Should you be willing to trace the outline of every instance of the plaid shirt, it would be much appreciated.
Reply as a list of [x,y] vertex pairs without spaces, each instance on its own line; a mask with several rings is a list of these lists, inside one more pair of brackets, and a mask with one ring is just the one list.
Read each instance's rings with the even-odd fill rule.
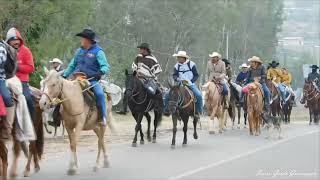
[[0,80],[5,80],[6,76],[5,74],[5,70],[4,68],[5,62],[7,58],[7,53],[5,48],[1,46],[0,47]]

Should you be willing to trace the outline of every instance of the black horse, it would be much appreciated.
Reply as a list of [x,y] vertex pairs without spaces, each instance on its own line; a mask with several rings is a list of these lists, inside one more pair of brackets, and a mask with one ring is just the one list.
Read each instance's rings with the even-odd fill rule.
[[[232,126],[234,127],[235,121],[235,115],[236,117],[235,109],[237,109],[238,119],[238,128],[240,128],[241,110],[241,105],[240,100],[239,93],[236,88],[231,84],[233,83],[229,83],[230,87],[231,94],[230,99],[230,105],[228,109],[228,112],[233,124]],[[247,123],[247,113],[244,109],[244,124],[246,127]]]
[[192,92],[186,87],[181,84],[183,83],[173,82],[175,81],[169,79],[170,92],[170,95],[168,107],[170,114],[172,114],[173,126],[173,134],[171,148],[175,148],[176,138],[177,126],[177,122],[178,120],[182,120],[184,125],[183,128],[184,136],[183,141],[183,145],[187,145],[187,133],[189,117],[190,116],[194,117],[193,123],[194,129],[194,133],[193,135],[194,139],[198,139],[198,135],[196,129],[199,118],[198,114],[196,113],[195,98]]
[[154,143],[156,143],[156,130],[158,126],[162,119],[163,105],[163,101],[161,92],[157,92],[155,95],[151,95],[144,86],[142,80],[137,77],[135,71],[131,77],[130,75],[129,85],[127,89],[125,94],[128,99],[128,105],[130,109],[132,114],[136,121],[135,131],[135,135],[132,144],[133,148],[137,146],[137,135],[140,131],[140,143],[144,145],[144,135],[142,130],[141,123],[143,116],[146,116],[148,123],[147,137],[148,141],[151,141],[150,128],[151,121],[151,117],[148,112],[152,110],[154,111],[154,131],[152,141]]

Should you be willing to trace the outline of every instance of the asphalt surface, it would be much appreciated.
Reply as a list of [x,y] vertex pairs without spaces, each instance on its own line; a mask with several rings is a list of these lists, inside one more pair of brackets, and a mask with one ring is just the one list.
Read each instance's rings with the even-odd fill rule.
[[[189,139],[187,147],[181,146],[183,133],[180,129],[177,135],[177,145],[175,149],[170,149],[171,138],[171,134],[158,140],[156,144],[148,143],[135,147],[131,147],[131,142],[120,144],[116,144],[108,146],[111,167],[106,169],[102,168],[97,172],[93,172],[93,168],[95,164],[96,151],[89,151],[85,148],[78,149],[78,155],[80,163],[80,167],[76,176],[67,176],[67,171],[69,159],[69,148],[67,147],[64,152],[55,155],[47,156],[41,161],[41,171],[38,173],[32,173],[30,178],[19,177],[16,179],[49,180],[80,180],[84,179],[97,180],[163,180],[183,180],[232,179],[320,179],[320,140],[320,128],[316,125],[308,125],[307,122],[300,123],[296,122],[289,125],[283,125],[283,138],[279,140],[275,137],[266,140],[266,131],[264,128],[260,136],[250,136],[248,130],[244,128],[233,130],[229,129],[222,134],[210,135],[204,130],[199,130],[199,139],[195,141],[192,137],[192,130],[189,130]],[[19,172],[22,176],[23,167],[21,162]]]

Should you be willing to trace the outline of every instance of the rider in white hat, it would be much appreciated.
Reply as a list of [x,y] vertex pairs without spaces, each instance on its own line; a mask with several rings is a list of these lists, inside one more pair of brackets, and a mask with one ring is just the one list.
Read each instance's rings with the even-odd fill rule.
[[250,66],[245,63],[244,63],[240,66],[239,67],[239,68],[241,71],[238,75],[236,79],[236,83],[241,86],[243,86],[246,82],[248,74],[248,71]]
[[53,69],[57,71],[58,72],[63,70],[62,66],[63,64],[63,63],[60,59],[56,58],[52,59],[54,60],[49,61],[52,68]]

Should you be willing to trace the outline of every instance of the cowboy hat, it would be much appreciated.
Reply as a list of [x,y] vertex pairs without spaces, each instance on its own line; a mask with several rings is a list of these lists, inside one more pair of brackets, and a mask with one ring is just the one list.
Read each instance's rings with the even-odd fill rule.
[[89,29],[84,29],[83,31],[75,35],[86,39],[88,39],[94,42],[98,42],[96,35],[96,34],[93,30]]
[[247,60],[250,62],[257,62],[263,64],[263,62],[259,57],[255,56],[252,57]]
[[147,43],[142,43],[138,46],[137,47],[137,48],[144,49],[149,49],[150,51],[150,45]]
[[48,62],[52,63],[56,63],[63,64],[63,63],[60,59],[56,58],[55,58],[52,60]]
[[187,59],[191,58],[187,55],[186,51],[178,51],[178,53],[177,54],[173,54],[173,57],[183,57]]
[[320,68],[316,65],[313,65],[309,67],[312,69],[318,69]]
[[238,69],[246,68],[250,68],[250,66],[245,63],[244,63],[238,67],[240,68]]
[[270,63],[269,64],[269,65],[275,67],[279,65],[279,62],[273,61]]
[[213,58],[214,57],[219,57],[217,58],[221,59],[221,55],[219,53],[215,52],[211,53],[213,54],[209,54],[209,57]]

